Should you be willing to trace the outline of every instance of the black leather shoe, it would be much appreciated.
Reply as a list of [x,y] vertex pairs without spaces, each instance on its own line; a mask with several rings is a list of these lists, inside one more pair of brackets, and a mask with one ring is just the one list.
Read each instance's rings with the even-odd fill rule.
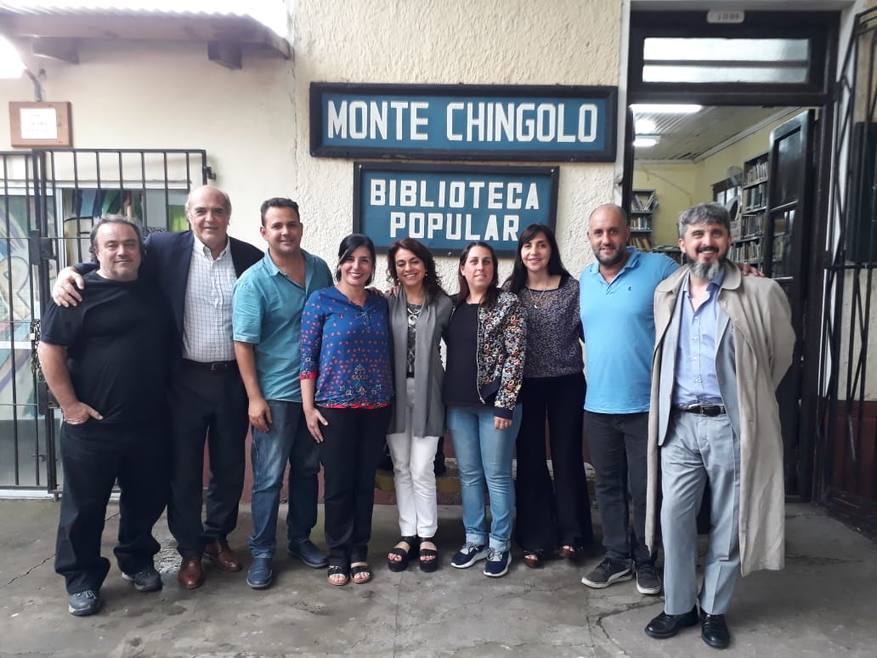
[[324,553],[309,539],[305,539],[288,545],[288,551],[290,555],[299,559],[306,565],[313,568],[323,568],[329,565],[328,556]]
[[702,638],[705,643],[710,646],[717,649],[724,649],[728,647],[730,643],[730,634],[723,614],[713,615],[702,613],[701,618]]
[[698,613],[696,605],[690,612],[679,615],[671,615],[663,612],[649,622],[645,629],[645,633],[649,636],[656,639],[665,639],[673,637],[683,628],[693,626],[698,623]]

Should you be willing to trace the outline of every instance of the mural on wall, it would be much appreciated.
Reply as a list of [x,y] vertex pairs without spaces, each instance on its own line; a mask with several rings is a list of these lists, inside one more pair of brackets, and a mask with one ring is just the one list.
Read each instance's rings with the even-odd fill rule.
[[28,208],[28,199],[23,196],[0,196],[0,419],[11,419],[13,415],[12,404],[18,405],[17,413],[19,417],[34,417],[35,399],[30,353],[30,322],[38,313],[36,291],[32,286],[27,235],[28,231],[28,220],[32,215]]

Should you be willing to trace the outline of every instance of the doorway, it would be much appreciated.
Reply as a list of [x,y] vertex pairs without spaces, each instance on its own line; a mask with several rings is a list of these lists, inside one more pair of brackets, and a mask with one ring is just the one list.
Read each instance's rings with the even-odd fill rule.
[[732,215],[732,259],[753,265],[778,282],[789,297],[797,339],[794,362],[777,392],[783,430],[786,494],[790,500],[808,500],[813,496],[819,366],[822,343],[820,339],[824,273],[811,262],[825,249],[833,109],[833,77],[838,20],[837,12],[746,12],[739,23],[711,23],[706,12],[632,12],[631,23],[623,203],[630,210],[635,246],[664,252],[682,260],[677,245],[676,219],[681,211],[700,202],[720,202]]

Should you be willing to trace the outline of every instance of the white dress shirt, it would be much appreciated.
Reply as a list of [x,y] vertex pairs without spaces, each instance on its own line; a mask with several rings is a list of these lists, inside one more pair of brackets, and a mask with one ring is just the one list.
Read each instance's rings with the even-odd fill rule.
[[214,259],[209,248],[193,235],[194,241],[185,297],[183,324],[183,358],[200,362],[230,361],[235,359],[232,335],[232,300],[236,274],[231,257],[229,240],[219,256]]

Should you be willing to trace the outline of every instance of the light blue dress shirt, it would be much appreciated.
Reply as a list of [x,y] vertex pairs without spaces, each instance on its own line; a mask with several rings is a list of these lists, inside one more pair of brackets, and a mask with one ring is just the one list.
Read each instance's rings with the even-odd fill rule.
[[300,376],[300,343],[302,312],[308,298],[313,291],[333,286],[331,273],[324,260],[301,250],[305,258],[305,287],[300,286],[279,270],[267,252],[262,260],[251,267],[238,279],[234,289],[233,306],[233,337],[235,341],[253,344],[258,378],[263,397],[268,400],[301,402]]
[[724,277],[724,268],[708,285],[708,295],[706,300],[694,311],[689,295],[689,284],[690,274],[685,275],[679,295],[679,303],[681,307],[678,343],[675,364],[675,383],[673,397],[673,405],[687,406],[695,404],[718,405],[723,404],[718,382],[716,368],[716,357],[719,338],[717,334],[719,313],[718,296]]

